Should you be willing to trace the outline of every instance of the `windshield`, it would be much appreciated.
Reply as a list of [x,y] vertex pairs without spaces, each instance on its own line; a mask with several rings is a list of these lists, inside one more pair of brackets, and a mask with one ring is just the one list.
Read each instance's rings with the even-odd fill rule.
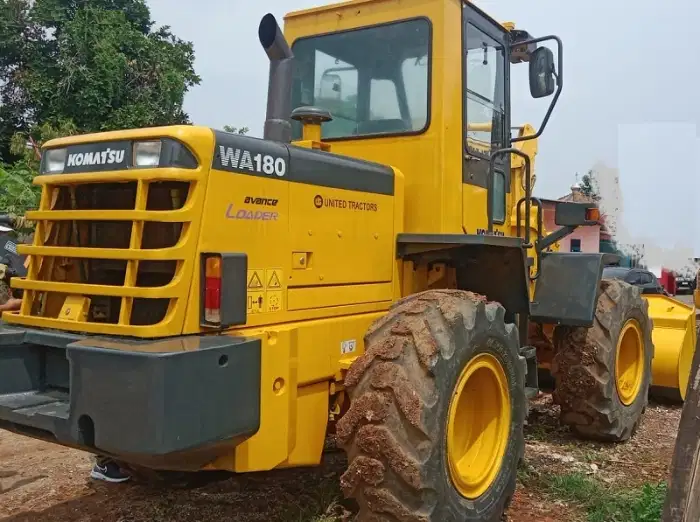
[[607,267],[603,269],[602,276],[603,278],[618,279],[624,279],[629,272],[629,268],[617,267]]
[[[334,120],[322,125],[322,138],[344,138],[367,135],[412,133],[424,130],[428,124],[430,24],[426,19],[408,21],[302,39],[295,42],[292,48],[295,58],[295,70],[292,96],[293,108],[312,105],[329,110]],[[293,122],[294,139],[301,139],[301,123]]]

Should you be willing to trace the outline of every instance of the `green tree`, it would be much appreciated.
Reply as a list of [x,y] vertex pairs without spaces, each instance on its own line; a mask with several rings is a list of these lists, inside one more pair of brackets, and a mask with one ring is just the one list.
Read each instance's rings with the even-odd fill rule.
[[248,133],[250,128],[246,127],[241,127],[239,128],[228,125],[224,125],[224,126],[223,130],[226,132],[235,134],[244,135]]
[[38,139],[19,133],[15,134],[12,139],[9,148],[12,155],[18,158],[12,165],[0,165],[0,213],[8,213],[20,216],[30,209],[38,207],[40,195],[40,187],[32,183],[34,177],[39,169],[40,157],[39,144],[54,138],[76,134],[77,130],[74,124],[69,121],[65,121],[58,128],[47,124],[36,126],[34,133]]
[[589,170],[582,178],[580,184],[581,189],[582,193],[596,200],[600,200],[599,187],[596,179],[593,170]]
[[182,106],[185,92],[201,82],[193,67],[194,53],[192,44],[175,37],[167,26],[155,29],[145,0],[0,0],[0,95],[4,103],[0,114],[0,152],[5,160],[18,158],[9,149],[10,137],[18,131],[37,141],[42,133],[41,126],[48,125],[57,130],[73,125],[80,133],[130,128],[189,123],[189,119]]
[[79,133],[191,123],[183,109],[184,96],[191,87],[200,83],[200,77],[195,74],[193,45],[173,35],[167,26],[155,29],[145,0],[0,0],[0,148],[0,212],[20,213],[37,205],[39,191],[31,182],[38,168],[38,150],[42,143],[52,138]]

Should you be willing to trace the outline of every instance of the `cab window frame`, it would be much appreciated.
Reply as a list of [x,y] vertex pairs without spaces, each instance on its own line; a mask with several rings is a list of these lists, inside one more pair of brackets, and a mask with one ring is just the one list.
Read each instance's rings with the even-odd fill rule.
[[[487,195],[490,205],[488,218],[494,225],[505,225],[508,212],[508,196],[511,192],[511,155],[501,155],[494,160],[493,173],[489,171],[490,156],[498,149],[490,148],[488,155],[468,148],[468,123],[469,119],[467,102],[468,84],[467,64],[468,32],[470,26],[502,45],[503,66],[501,79],[503,99],[502,138],[504,147],[509,147],[511,143],[511,86],[510,53],[508,45],[508,31],[500,24],[481,9],[472,3],[461,1],[461,45],[462,55],[461,59],[462,91],[462,153],[465,158],[470,158],[475,161],[463,161],[462,178],[463,184],[474,185],[483,188],[489,188],[488,176],[492,177],[491,189]],[[495,187],[497,174],[504,178],[505,186],[502,194],[496,194]],[[494,81],[498,81],[498,71]]]
[[[315,34],[296,38],[292,43],[290,47],[294,54],[296,45],[300,42],[333,35],[344,34],[404,24],[409,22],[424,21],[427,25],[428,35],[427,58],[427,82],[425,99],[426,103],[426,118],[422,129],[397,132],[383,132],[332,137],[322,136],[323,142],[343,142],[373,139],[379,139],[423,135],[431,128],[432,119],[433,98],[432,94],[433,80],[433,64],[434,34],[432,20],[426,16],[416,16],[397,20],[368,25],[364,25],[348,29]],[[293,84],[291,93],[292,99],[292,110],[297,108],[294,98],[296,85]],[[292,140],[301,138],[293,136]],[[371,91],[366,94],[370,97]],[[294,129],[294,124],[299,122],[292,122]]]

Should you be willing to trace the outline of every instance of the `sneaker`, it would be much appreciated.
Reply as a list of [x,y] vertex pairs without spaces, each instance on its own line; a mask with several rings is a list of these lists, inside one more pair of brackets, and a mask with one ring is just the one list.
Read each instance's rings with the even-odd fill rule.
[[113,462],[109,462],[103,466],[96,463],[90,474],[90,477],[97,480],[101,480],[112,483],[119,483],[127,481],[131,478],[122,472],[119,466]]

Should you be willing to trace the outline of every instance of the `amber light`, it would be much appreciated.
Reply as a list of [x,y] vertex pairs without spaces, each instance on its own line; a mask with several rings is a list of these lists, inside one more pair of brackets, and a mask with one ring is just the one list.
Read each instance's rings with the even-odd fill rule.
[[219,323],[221,319],[221,315],[220,311],[221,305],[221,257],[216,255],[206,257],[205,264],[205,278],[204,299],[205,303],[204,318],[206,322],[213,323]]
[[600,210],[597,208],[590,208],[586,209],[586,214],[585,216],[587,221],[594,221],[596,222],[600,220]]

